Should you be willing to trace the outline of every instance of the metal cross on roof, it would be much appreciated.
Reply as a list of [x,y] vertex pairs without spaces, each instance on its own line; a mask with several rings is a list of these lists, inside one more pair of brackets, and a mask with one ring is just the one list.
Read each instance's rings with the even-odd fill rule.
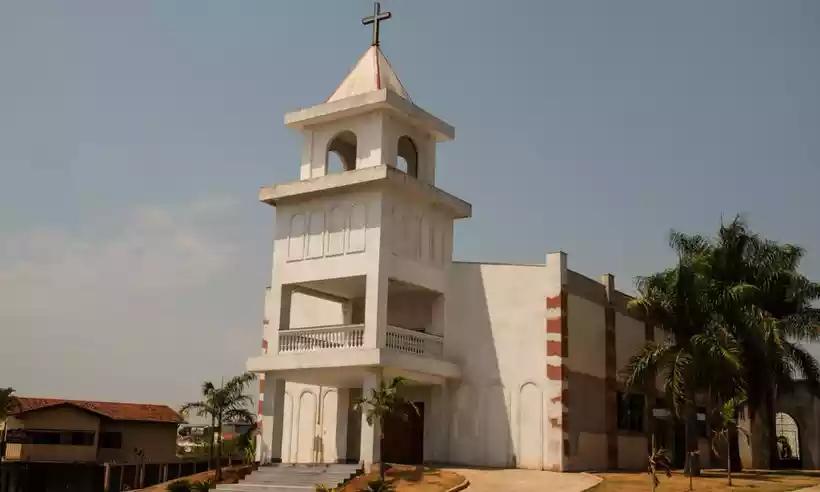
[[380,6],[380,2],[374,2],[374,10],[373,15],[366,17],[362,19],[362,24],[365,25],[373,24],[373,29],[372,46],[379,46],[379,26],[380,22],[391,18],[391,12],[381,12]]

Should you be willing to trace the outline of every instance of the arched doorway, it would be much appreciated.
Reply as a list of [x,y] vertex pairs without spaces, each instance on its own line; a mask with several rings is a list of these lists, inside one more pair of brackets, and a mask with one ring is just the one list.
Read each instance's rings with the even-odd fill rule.
[[800,439],[798,426],[794,418],[787,413],[782,412],[778,412],[775,417],[775,427],[776,453],[777,463],[779,468],[801,468]]

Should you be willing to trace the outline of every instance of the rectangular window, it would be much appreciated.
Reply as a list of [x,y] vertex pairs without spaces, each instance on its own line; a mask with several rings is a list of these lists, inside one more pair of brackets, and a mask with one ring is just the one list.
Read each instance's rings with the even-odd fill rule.
[[26,431],[27,441],[32,444],[51,445],[61,444],[61,433],[58,431]]
[[643,432],[643,426],[645,403],[645,396],[638,394],[625,394],[620,392],[617,393],[618,407],[617,421],[619,430],[638,432]]
[[93,445],[95,433],[88,431],[69,431],[47,430],[26,430],[24,436],[20,436],[20,440],[24,440],[26,443],[42,445],[71,445],[82,446]]
[[122,446],[122,432],[102,432],[100,435],[100,447],[108,449],[120,449]]
[[84,446],[89,446],[94,444],[94,432],[80,431],[66,431],[60,434],[62,434],[61,444],[67,445]]

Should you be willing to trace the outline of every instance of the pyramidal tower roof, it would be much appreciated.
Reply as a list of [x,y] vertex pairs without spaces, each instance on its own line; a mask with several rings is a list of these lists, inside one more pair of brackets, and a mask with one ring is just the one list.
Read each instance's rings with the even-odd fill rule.
[[377,45],[373,45],[362,55],[353,68],[329,98],[326,102],[334,102],[349,97],[383,89],[387,89],[407,100],[412,100],[384,54]]

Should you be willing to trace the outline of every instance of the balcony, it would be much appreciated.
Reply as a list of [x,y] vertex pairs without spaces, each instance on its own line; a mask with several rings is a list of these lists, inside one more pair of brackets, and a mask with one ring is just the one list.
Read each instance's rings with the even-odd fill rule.
[[363,347],[364,341],[364,324],[359,324],[349,325],[327,326],[285,330],[279,332],[279,354],[298,353]]
[[[326,326],[297,329],[279,331],[279,354],[286,354],[337,350],[364,347],[364,324],[359,324],[348,325]],[[443,355],[443,337],[395,326],[388,326],[385,341],[385,348],[411,355],[441,359]]]
[[385,347],[390,349],[409,354],[434,358],[441,358],[443,355],[443,337],[430,334],[423,332],[406,329],[394,326],[388,326],[387,329]]

